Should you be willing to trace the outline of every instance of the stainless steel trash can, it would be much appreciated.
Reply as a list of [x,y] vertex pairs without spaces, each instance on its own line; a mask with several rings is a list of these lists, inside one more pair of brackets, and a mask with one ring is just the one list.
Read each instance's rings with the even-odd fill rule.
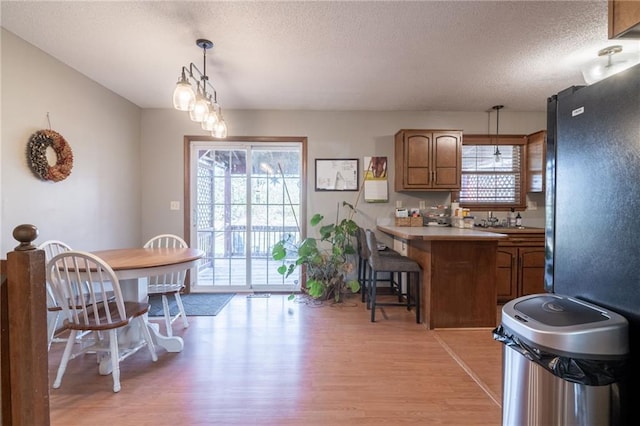
[[503,426],[592,425],[613,425],[622,423],[621,394],[624,390],[623,380],[628,358],[628,321],[620,315],[597,306],[574,298],[552,294],[537,294],[514,299],[503,306],[501,325],[494,330],[494,338],[503,342]]

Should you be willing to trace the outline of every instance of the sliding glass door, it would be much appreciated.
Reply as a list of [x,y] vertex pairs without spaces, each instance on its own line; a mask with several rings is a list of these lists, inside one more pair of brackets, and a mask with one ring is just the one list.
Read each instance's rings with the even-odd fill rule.
[[300,283],[299,272],[286,279],[276,271],[280,263],[272,260],[271,249],[276,242],[290,234],[298,241],[304,219],[304,190],[306,181],[303,168],[304,141],[264,141],[251,141],[190,141],[191,209],[191,245],[205,251],[205,257],[199,265],[197,277],[191,284],[191,291],[287,291],[298,290]]

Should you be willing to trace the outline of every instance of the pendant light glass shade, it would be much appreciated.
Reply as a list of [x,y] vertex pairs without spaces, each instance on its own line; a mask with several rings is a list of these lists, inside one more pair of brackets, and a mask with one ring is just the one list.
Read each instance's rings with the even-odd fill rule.
[[501,163],[502,159],[502,155],[498,147],[499,146],[496,146],[494,154],[494,159],[495,163]]
[[215,105],[210,105],[209,110],[205,118],[202,122],[202,129],[212,132],[214,131],[215,127],[219,120],[218,114]]
[[209,111],[209,104],[206,99],[199,94],[196,99],[194,107],[190,112],[190,116],[191,120],[196,122],[200,122],[200,123],[204,121]]
[[220,116],[218,121],[215,125],[213,130],[212,135],[213,136],[217,138],[226,138],[227,136],[227,126],[223,118]]
[[193,110],[196,100],[196,96],[189,81],[183,75],[176,85],[173,95],[173,105],[175,109],[182,111],[189,111]]

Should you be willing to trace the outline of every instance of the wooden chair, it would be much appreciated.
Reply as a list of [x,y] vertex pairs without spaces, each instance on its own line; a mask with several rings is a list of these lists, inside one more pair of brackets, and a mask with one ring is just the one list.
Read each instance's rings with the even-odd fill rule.
[[[182,317],[183,327],[187,328],[189,325],[180,294],[183,289],[186,275],[186,270],[178,272],[148,277],[148,295],[160,294],[162,298],[163,310],[167,336],[172,336],[172,324],[180,317]],[[187,248],[188,246],[184,240],[178,236],[170,234],[162,234],[154,237],[147,242],[144,246],[146,248]],[[175,299],[179,312],[174,316],[171,315],[167,295],[173,295]]]
[[[62,307],[58,305],[48,280],[46,284],[47,300],[47,309],[48,313],[47,318],[47,326],[48,348],[50,350],[52,342],[66,342],[67,338],[55,337],[60,318],[63,313]],[[63,242],[58,240],[47,240],[39,245],[38,248],[44,250],[45,254],[45,262],[47,263],[55,256],[63,252],[72,250],[70,246]],[[51,314],[53,318],[49,318]]]
[[[417,262],[405,256],[382,256],[378,253],[377,246],[377,240],[374,232],[367,228],[366,233],[367,244],[371,254],[369,258],[369,265],[371,269],[371,278],[368,289],[369,302],[367,306],[371,309],[371,322],[375,322],[375,312],[377,306],[404,306],[409,310],[414,306],[416,314],[416,322],[420,324],[420,289],[421,285],[420,280],[421,267]],[[382,272],[397,273],[400,278],[402,273],[406,273],[407,277],[406,289],[406,293],[402,293],[402,283],[398,282],[401,293],[399,302],[377,302],[377,286],[378,274]],[[413,283],[415,291],[410,291]]]
[[[113,391],[118,393],[121,389],[119,363],[142,347],[147,346],[151,354],[153,361],[157,360],[154,344],[143,315],[148,312],[149,307],[148,303],[130,302],[124,301],[118,279],[112,269],[100,258],[90,253],[75,251],[67,251],[54,256],[48,264],[46,269],[47,277],[59,306],[61,306],[65,316],[65,326],[71,331],[52,388],[59,388],[69,360],[85,352],[107,353],[111,358],[111,363],[113,382]],[[118,331],[130,324],[138,327],[142,338],[131,348],[121,351],[118,344]],[[81,345],[78,352],[73,352],[76,335],[85,331],[94,332],[95,340],[89,345]],[[113,292],[113,298],[109,297],[109,292]],[[83,297],[77,297],[78,294],[83,294]]]

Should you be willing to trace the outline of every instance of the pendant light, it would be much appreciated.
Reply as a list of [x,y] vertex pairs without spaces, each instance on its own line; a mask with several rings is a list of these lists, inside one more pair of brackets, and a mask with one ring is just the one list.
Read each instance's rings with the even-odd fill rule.
[[[198,39],[195,44],[203,50],[203,68],[201,72],[194,63],[190,63],[188,67],[182,66],[181,75],[174,91],[173,98],[173,104],[175,109],[188,112],[192,121],[197,122],[201,124],[202,129],[210,131],[212,136],[219,138],[225,138],[227,135],[227,127],[222,115],[222,111],[220,106],[217,101],[217,94],[206,73],[206,52],[213,47],[213,43],[205,39]],[[196,86],[196,91],[193,90],[192,81]]]
[[496,105],[492,107],[496,112],[496,143],[495,147],[494,158],[495,163],[501,163],[502,159],[502,155],[499,149],[499,110],[505,107],[502,105]]

